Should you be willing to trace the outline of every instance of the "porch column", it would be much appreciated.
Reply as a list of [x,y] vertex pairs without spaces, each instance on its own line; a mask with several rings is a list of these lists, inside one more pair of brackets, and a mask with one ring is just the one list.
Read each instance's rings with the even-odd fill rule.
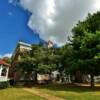
[[2,65],[0,65],[0,76],[1,78],[2,69]]
[[6,79],[8,79],[9,67],[7,67],[6,70],[7,70],[6,75]]

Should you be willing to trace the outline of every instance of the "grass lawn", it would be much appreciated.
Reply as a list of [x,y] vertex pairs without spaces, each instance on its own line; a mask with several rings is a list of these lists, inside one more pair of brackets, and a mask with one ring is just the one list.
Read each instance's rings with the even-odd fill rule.
[[46,86],[35,87],[32,89],[36,88],[48,94],[63,98],[66,100],[100,100],[100,89],[99,91],[100,88],[91,89],[88,87],[71,87],[73,86],[69,87],[66,85],[48,85]]
[[8,88],[6,89],[1,89],[0,92],[0,100],[44,100],[44,99],[38,96],[32,94],[23,90],[24,89],[18,88]]
[[[91,89],[88,87],[77,87],[73,86],[61,85],[41,85],[39,86],[35,86],[32,88],[28,88],[31,89],[33,91],[35,90],[45,94],[45,93],[50,95],[52,96],[56,96],[62,98],[64,98],[66,100],[100,100],[100,90],[99,90],[100,88],[97,88]],[[23,88],[8,88],[6,89],[1,89],[0,92],[0,100],[45,100],[44,98],[34,95],[34,94],[27,91],[23,90]]]

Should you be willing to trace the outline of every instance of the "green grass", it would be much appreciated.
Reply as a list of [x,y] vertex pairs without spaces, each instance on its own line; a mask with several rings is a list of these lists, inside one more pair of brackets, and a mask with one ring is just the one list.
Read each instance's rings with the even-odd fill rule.
[[40,97],[27,92],[20,88],[6,88],[8,89],[4,89],[0,90],[0,100],[44,100],[44,99]]
[[[75,87],[64,85],[44,85],[40,86],[35,86],[31,89],[35,89],[34,88],[38,91],[43,92],[41,93],[46,93],[52,95],[63,98],[66,100],[100,100],[100,90],[99,90],[100,88],[91,89],[88,87]],[[8,89],[4,89],[0,90],[0,100],[45,100],[45,99],[35,95],[31,93],[24,90],[22,89],[24,88],[6,88]]]
[[[94,89],[92,89],[88,87],[69,87],[66,85],[46,85],[48,86],[43,86],[37,87],[38,89],[42,91],[51,95],[52,95],[63,98],[67,100],[100,100],[100,90],[98,88]],[[36,88],[35,86],[33,89]]]

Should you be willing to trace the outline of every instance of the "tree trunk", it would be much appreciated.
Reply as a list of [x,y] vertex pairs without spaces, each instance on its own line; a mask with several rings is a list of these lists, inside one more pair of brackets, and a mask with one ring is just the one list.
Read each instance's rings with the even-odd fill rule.
[[37,71],[35,71],[34,77],[35,81],[34,79],[36,85],[37,83]]
[[94,86],[94,76],[95,75],[91,74],[91,88],[95,87]]

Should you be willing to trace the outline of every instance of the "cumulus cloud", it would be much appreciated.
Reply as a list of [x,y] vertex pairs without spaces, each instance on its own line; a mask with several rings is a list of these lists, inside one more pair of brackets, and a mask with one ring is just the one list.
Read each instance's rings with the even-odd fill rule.
[[0,58],[6,57],[11,58],[12,54],[13,53],[6,53],[8,54],[0,55]]
[[20,0],[20,3],[24,9],[26,9],[32,13],[31,17],[29,18],[28,25],[31,29],[37,31],[42,39],[47,40],[45,41],[51,40],[56,43],[60,45],[65,44],[67,40],[67,37],[71,34],[71,30],[73,26],[74,25],[79,21],[77,20],[82,20],[86,17],[89,12],[92,13],[98,11],[96,10],[100,10],[100,0]]

